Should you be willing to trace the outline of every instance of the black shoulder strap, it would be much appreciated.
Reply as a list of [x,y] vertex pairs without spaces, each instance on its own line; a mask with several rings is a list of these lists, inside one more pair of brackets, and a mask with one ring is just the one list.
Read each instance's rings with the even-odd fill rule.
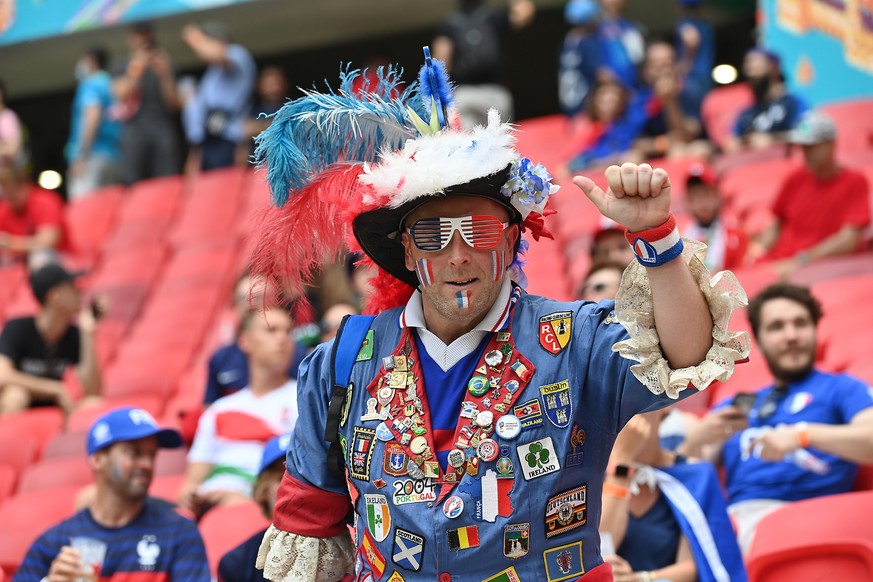
[[328,469],[341,478],[343,474],[344,459],[338,437],[340,425],[352,368],[368,331],[375,316],[367,316],[351,315],[345,317],[337,333],[333,348],[332,359],[332,391],[326,420],[324,440],[330,443],[327,458]]

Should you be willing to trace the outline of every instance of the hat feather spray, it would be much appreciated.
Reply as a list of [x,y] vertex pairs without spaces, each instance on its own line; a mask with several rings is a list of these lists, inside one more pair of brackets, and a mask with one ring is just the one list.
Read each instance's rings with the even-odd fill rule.
[[[382,148],[397,149],[417,132],[409,121],[410,111],[415,112],[416,87],[402,88],[400,78],[402,71],[394,67],[378,67],[376,84],[371,84],[361,71],[347,68],[341,72],[338,91],[303,90],[304,95],[287,103],[275,114],[271,125],[256,138],[255,159],[259,169],[265,169],[273,205],[261,214],[256,234],[257,240],[252,259],[254,271],[276,279],[288,297],[305,296],[305,287],[314,283],[319,267],[350,249],[358,250],[350,228],[351,220],[362,208],[361,186],[358,180],[366,162],[375,161]],[[357,93],[352,86],[359,77],[363,78],[363,88]],[[408,296],[411,292],[392,282],[389,286]],[[380,305],[368,306],[369,312]]]

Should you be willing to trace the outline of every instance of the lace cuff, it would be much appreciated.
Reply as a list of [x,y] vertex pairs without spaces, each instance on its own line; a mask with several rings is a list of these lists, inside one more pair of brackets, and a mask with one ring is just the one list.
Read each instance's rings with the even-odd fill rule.
[[350,535],[342,535],[330,538],[318,538],[299,535],[283,531],[271,525],[265,534],[257,556],[256,567],[264,570],[263,577],[274,582],[292,582],[302,580],[313,582],[337,582],[353,569],[354,549]]
[[735,362],[747,358],[750,350],[750,340],[747,332],[732,332],[727,329],[731,315],[736,309],[747,305],[746,293],[732,272],[723,270],[711,277],[704,263],[706,246],[698,241],[684,239],[685,248],[680,259],[686,262],[708,305],[713,319],[712,343],[704,361],[695,366],[672,370],[662,354],[654,321],[652,296],[646,269],[634,260],[625,272],[616,299],[616,317],[629,333],[630,339],[616,343],[612,348],[624,357],[639,362],[629,368],[635,377],[654,394],[666,393],[670,398],[678,398],[679,392],[691,385],[702,391],[714,381],[726,381],[733,373]]

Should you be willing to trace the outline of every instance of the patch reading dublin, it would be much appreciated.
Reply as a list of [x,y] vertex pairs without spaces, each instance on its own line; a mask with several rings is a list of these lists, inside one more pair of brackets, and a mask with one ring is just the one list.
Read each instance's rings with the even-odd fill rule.
[[572,413],[572,401],[570,395],[568,380],[564,380],[557,383],[540,386],[540,392],[542,396],[546,416],[553,425],[559,428],[565,428],[569,426]]
[[540,345],[547,351],[557,356],[568,345],[571,338],[572,322],[572,312],[567,311],[550,314],[540,317],[539,324],[539,337]]
[[547,582],[559,582],[570,579],[574,579],[582,576],[585,572],[582,560],[582,542],[578,541],[573,543],[547,550],[543,554],[545,565]]
[[547,437],[517,447],[517,453],[520,460],[519,464],[521,468],[525,480],[531,480],[559,470],[560,465],[551,437]]
[[582,526],[587,522],[587,484],[558,494],[548,499],[545,514],[545,529],[546,539],[565,533]]
[[353,436],[350,453],[350,462],[349,473],[351,477],[361,480],[369,481],[370,475],[370,466],[373,450],[373,443],[375,439],[376,430],[357,426],[354,427]]
[[422,566],[422,559],[423,549],[425,541],[423,536],[420,536],[400,528],[395,528],[393,552],[392,559],[394,563],[403,568],[416,572],[420,570]]

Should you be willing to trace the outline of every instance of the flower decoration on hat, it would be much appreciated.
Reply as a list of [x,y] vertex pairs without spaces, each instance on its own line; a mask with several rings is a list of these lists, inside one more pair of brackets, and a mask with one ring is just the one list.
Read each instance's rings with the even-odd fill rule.
[[[501,122],[495,109],[489,112],[487,124],[466,130],[458,127],[452,108],[452,87],[442,63],[432,58],[425,46],[425,62],[415,84],[405,88],[400,81],[402,71],[393,67],[377,69],[377,82],[356,93],[351,87],[361,72],[345,68],[338,91],[305,90],[302,97],[288,102],[275,114],[271,126],[257,137],[256,158],[266,173],[275,207],[263,214],[255,257],[255,271],[280,277],[289,292],[300,293],[321,264],[347,250],[360,251],[380,269],[371,284],[376,290],[366,310],[376,312],[404,303],[418,284],[415,273],[406,269],[400,233],[403,219],[418,206],[442,196],[457,194],[490,198],[507,208],[511,219],[538,240],[540,236],[551,237],[543,222],[549,197],[558,190],[546,168],[518,155],[512,126]],[[519,255],[527,246],[519,240],[510,276],[521,282]]]

